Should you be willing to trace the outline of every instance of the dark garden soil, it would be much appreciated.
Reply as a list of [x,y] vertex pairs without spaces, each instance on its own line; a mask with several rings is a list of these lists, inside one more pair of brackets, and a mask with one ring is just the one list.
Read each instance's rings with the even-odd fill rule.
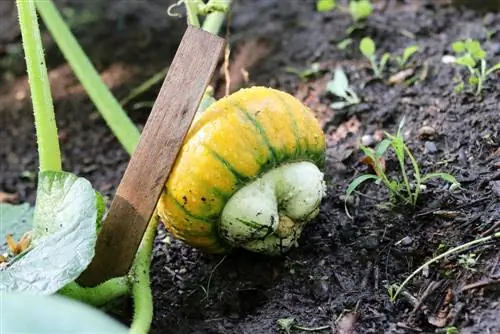
[[[443,333],[453,325],[463,333],[500,333],[500,255],[498,242],[474,249],[476,262],[468,270],[456,255],[433,265],[412,280],[394,304],[389,301],[388,285],[401,282],[415,269],[440,252],[498,230],[500,218],[500,135],[500,71],[490,77],[480,98],[466,92],[453,92],[458,72],[454,66],[441,62],[443,56],[451,53],[450,43],[460,38],[479,38],[493,63],[500,61],[500,14],[458,9],[440,1],[390,1],[384,12],[384,2],[375,2],[376,8],[365,29],[353,34],[354,43],[345,50],[337,48],[351,22],[348,15],[342,12],[316,13],[313,0],[237,0],[231,16],[229,33],[233,52],[231,71],[233,89],[241,85],[269,85],[291,92],[313,108],[324,126],[329,146],[326,174],[329,190],[320,214],[305,230],[298,247],[283,257],[271,258],[241,251],[224,256],[211,256],[173,239],[160,228],[151,268],[155,310],[152,333],[279,333],[278,319],[294,317],[296,325],[312,328],[323,327],[322,333]],[[123,99],[130,90],[170,63],[185,26],[183,20],[166,17],[166,3],[157,0],[148,2],[120,1],[101,2],[59,1],[61,8],[79,8],[72,17],[74,31],[116,96]],[[48,36],[47,58],[50,66],[65,169],[89,179],[98,190],[111,198],[129,159],[95,110]],[[1,26],[0,145],[0,191],[17,194],[19,201],[35,202],[37,156],[32,114],[18,37]],[[360,163],[359,140],[368,143],[379,140],[381,131],[395,133],[401,118],[405,118],[404,135],[423,172],[442,171],[455,175],[463,189],[450,193],[449,185],[437,179],[428,183],[415,209],[387,207],[387,190],[374,184],[365,184],[348,204],[352,219],[344,211],[344,193],[352,178],[369,171],[369,166]],[[381,52],[401,53],[406,46],[417,43],[422,50],[411,61],[417,79],[412,85],[387,83],[387,78],[398,71],[392,63],[382,80],[374,80],[368,63],[355,47],[362,36],[372,36]],[[339,111],[328,108],[333,99],[324,89],[335,67],[341,65],[363,103]],[[125,106],[139,127],[147,120],[149,107],[137,105],[138,101],[152,103],[158,90],[158,84]],[[316,61],[324,71],[306,81],[286,71],[287,66],[304,70]],[[386,160],[389,176],[399,176],[394,156]],[[250,82],[242,82],[241,65],[249,72]],[[2,1],[0,22],[10,15]],[[488,43],[483,26],[493,33]],[[292,327],[292,333],[304,332]]]

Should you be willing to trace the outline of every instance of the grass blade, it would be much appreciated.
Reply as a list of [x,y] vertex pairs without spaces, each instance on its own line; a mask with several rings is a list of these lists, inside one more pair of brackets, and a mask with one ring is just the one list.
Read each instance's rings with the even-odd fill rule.
[[347,198],[354,192],[356,188],[364,182],[368,180],[377,180],[380,178],[379,177],[373,174],[364,174],[354,179],[349,185],[346,191],[346,194],[344,203],[345,211],[348,217],[352,219],[352,217],[349,213],[347,207]]

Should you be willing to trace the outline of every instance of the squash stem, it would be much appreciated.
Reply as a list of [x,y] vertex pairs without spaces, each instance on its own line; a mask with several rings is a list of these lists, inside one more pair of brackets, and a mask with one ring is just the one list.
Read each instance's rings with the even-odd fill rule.
[[39,158],[39,167],[40,171],[62,171],[61,155],[59,144],[53,104],[47,70],[44,57],[42,44],[34,0],[16,0],[19,21],[26,62],[32,102],[38,146]]
[[[114,134],[127,152],[132,155],[139,140],[140,134],[139,130],[131,120],[105,84],[68,27],[57,9],[51,0],[34,0],[39,13],[48,29],[77,77],[85,89],[94,104]],[[18,0],[22,3],[26,1]]]
[[132,294],[134,302],[134,315],[130,330],[130,334],[137,334],[148,333],[153,317],[153,301],[150,283],[150,269],[152,253],[158,222],[158,217],[155,211],[150,221],[147,228],[133,264],[131,274],[133,280],[132,285]]
[[[219,33],[227,13],[225,12],[215,11],[215,12],[208,14],[203,23],[202,29],[213,34],[217,34]],[[224,6],[229,9],[231,5],[232,0],[220,0],[216,3],[220,6]]]
[[68,284],[60,290],[59,289],[58,294],[75,299],[79,300],[90,305],[97,306],[95,307],[101,306],[112,300],[129,294],[130,288],[129,280],[127,276],[114,278],[104,282],[95,287],[81,287],[77,282],[72,282]]

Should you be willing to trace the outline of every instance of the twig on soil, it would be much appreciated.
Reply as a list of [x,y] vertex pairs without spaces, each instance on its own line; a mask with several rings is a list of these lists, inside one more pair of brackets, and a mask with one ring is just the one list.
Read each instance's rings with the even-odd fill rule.
[[500,226],[500,220],[496,222],[489,228],[489,229],[485,231],[480,234],[481,236],[485,236],[490,234],[496,231]]
[[[469,202],[458,206],[455,209],[454,207],[454,211],[468,207],[473,206],[486,200],[491,198],[491,194],[490,194],[486,196]],[[435,209],[416,214],[414,217],[419,217],[428,215],[443,210],[440,208],[436,208],[438,209]]]
[[[418,301],[418,302],[414,307],[411,313],[413,314],[418,311],[418,310],[422,305],[425,300],[435,291],[442,285],[443,281],[436,282],[434,281],[430,283],[422,294]],[[425,304],[422,308],[423,314],[427,314],[428,310]]]
[[426,262],[410,274],[400,286],[391,298],[394,301],[403,288],[409,281],[425,268],[438,261],[452,254],[461,252],[470,248],[473,246],[480,244],[484,244],[495,239],[500,238],[500,232],[478,239],[472,241],[458,246],[451,249],[437,256]]
[[460,290],[460,292],[462,292],[473,289],[485,287],[491,285],[500,284],[500,279],[483,279],[476,282],[463,286]]

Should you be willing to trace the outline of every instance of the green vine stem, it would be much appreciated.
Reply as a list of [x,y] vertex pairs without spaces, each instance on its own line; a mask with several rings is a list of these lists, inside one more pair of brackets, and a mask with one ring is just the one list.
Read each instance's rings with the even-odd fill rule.
[[404,282],[400,285],[395,293],[391,296],[391,301],[395,301],[397,296],[413,277],[415,276],[425,268],[432,264],[449,255],[463,251],[470,248],[475,245],[485,243],[492,240],[496,238],[500,238],[500,232],[498,232],[479,239],[477,239],[469,242],[458,246],[451,249],[437,256],[426,262],[418,268],[407,277]]
[[131,290],[129,280],[127,276],[114,278],[102,283],[95,287],[81,287],[77,282],[72,282],[68,284],[60,290],[59,289],[58,294],[75,299],[77,299],[83,302],[97,307],[105,304],[115,299],[129,294]]
[[57,9],[51,0],[31,0],[36,2],[36,6],[45,24],[71,67],[88,94],[90,98],[126,151],[130,154],[134,151],[139,140],[140,132],[104,83],[68,27]]
[[[203,23],[202,29],[213,34],[218,34],[222,26],[224,20],[227,13],[222,11],[215,11],[215,12],[208,14]],[[231,5],[232,0],[218,0],[216,5],[227,8],[228,11]]]
[[16,0],[23,46],[26,62],[34,114],[35,125],[38,144],[40,171],[61,171],[62,167],[60,150],[56,123],[47,70],[44,57],[43,49],[34,1]]
[[158,224],[158,217],[155,211],[152,217],[145,232],[144,236],[135,258],[131,272],[131,276],[133,280],[132,285],[132,294],[134,302],[134,315],[130,330],[130,334],[139,334],[148,333],[153,317],[153,301],[150,283],[150,268],[152,257],[152,252]]

